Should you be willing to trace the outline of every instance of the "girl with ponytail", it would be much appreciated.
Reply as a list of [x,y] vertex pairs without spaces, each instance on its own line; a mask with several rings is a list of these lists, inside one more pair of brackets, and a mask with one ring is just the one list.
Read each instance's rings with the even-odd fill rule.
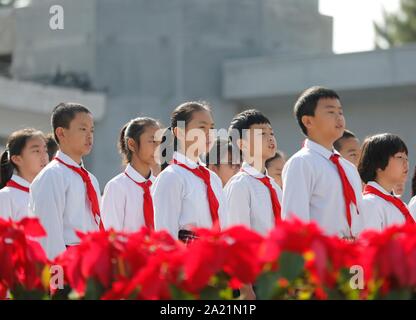
[[155,120],[147,117],[140,117],[130,121],[122,128],[119,138],[119,150],[123,158],[123,164],[127,166],[124,171],[108,182],[105,188],[102,200],[102,216],[104,227],[108,229],[112,228],[116,230],[130,232],[138,231],[141,227],[145,226],[154,230],[153,204],[150,192],[150,187],[155,179],[152,170],[156,165],[155,155],[159,143],[156,137],[161,125]]
[[1,156],[0,179],[0,217],[7,219],[19,220],[28,215],[29,190],[29,186],[36,176],[47,164],[49,160],[47,150],[46,139],[43,133],[37,130],[28,128],[14,132],[10,136],[6,145],[6,149]]
[[173,135],[173,144],[174,148],[173,159],[170,163],[158,176],[152,189],[154,205],[155,225],[155,230],[166,230],[175,238],[187,243],[193,241],[197,236],[194,231],[195,228],[213,228],[219,230],[224,224],[226,216],[226,205],[220,178],[203,164],[200,159],[201,155],[209,152],[214,141],[213,133],[214,123],[210,107],[206,102],[190,101],[179,105],[171,114],[171,131]]

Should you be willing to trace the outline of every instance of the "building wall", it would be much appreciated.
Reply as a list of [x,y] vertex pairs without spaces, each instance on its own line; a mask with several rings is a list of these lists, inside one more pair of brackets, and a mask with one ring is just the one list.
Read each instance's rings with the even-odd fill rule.
[[[368,136],[374,134],[388,132],[399,135],[405,142],[408,147],[410,164],[409,177],[404,198],[406,202],[410,200],[410,193],[411,191],[410,180],[413,174],[416,163],[416,132],[415,128],[416,114],[416,91],[413,86],[405,89],[385,89],[383,95],[380,91],[364,90],[352,92],[339,91],[346,119],[347,128],[354,132],[362,142]],[[294,96],[292,102],[284,105],[277,105],[274,107],[266,107],[258,106],[271,120],[277,137],[278,147],[290,156],[300,149],[304,138],[293,115],[293,105],[296,99]]]
[[[99,0],[33,0],[31,6],[17,11],[16,46],[13,55],[13,75],[18,78],[25,79],[58,72],[85,72],[91,79],[94,87],[107,93],[108,97],[106,115],[96,126],[96,136],[94,150],[89,160],[103,187],[106,182],[120,170],[120,159],[116,147],[119,129],[128,119],[141,115],[154,116],[168,126],[170,113],[176,105],[186,100],[208,100],[214,107],[214,116],[218,127],[227,127],[232,117],[238,109],[235,103],[223,99],[222,88],[223,79],[222,64],[229,59],[309,52],[314,53],[330,53],[332,44],[332,20],[318,14],[318,0]],[[59,31],[49,30],[50,5],[63,5],[66,29]]]

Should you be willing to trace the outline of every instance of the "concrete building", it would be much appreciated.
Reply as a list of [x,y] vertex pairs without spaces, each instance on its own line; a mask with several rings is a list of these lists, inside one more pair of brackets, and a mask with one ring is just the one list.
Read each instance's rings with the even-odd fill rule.
[[[236,112],[249,106],[261,109],[270,117],[276,130],[281,148],[290,154],[296,151],[302,139],[292,115],[292,107],[298,93],[310,85],[323,84],[338,90],[342,97],[349,127],[361,137],[379,131],[397,132],[406,139],[410,148],[414,149],[412,120],[416,118],[415,97],[416,74],[414,64],[416,48],[411,46],[405,48],[336,56],[332,52],[332,18],[318,14],[318,0],[55,0],[32,0],[30,6],[0,13],[0,29],[7,23],[9,32],[0,32],[0,57],[10,55],[9,79],[3,81],[15,83],[14,91],[3,91],[0,83],[0,125],[2,138],[8,133],[7,118],[3,116],[9,97],[22,94],[21,86],[41,86],[29,83],[55,74],[68,73],[81,75],[89,81],[91,91],[58,88],[43,85],[44,91],[50,88],[67,100],[80,100],[93,109],[97,119],[97,126],[94,151],[88,159],[90,167],[97,175],[102,186],[121,169],[120,159],[116,147],[117,137],[120,127],[130,118],[142,115],[155,117],[168,125],[170,112],[180,102],[197,99],[208,100],[213,106],[217,127],[226,127]],[[45,119],[56,102],[46,94],[37,100],[21,98],[21,113],[28,117],[24,124],[31,122],[32,115],[28,104],[41,108]],[[50,30],[49,23],[52,16],[49,10],[52,5],[60,5],[64,10],[64,30]]]

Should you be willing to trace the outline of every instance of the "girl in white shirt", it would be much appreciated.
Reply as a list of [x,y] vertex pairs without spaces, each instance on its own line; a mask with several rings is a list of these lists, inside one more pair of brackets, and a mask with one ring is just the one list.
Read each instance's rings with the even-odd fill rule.
[[20,220],[28,215],[29,191],[30,184],[36,176],[48,163],[48,157],[46,143],[46,139],[43,133],[37,130],[28,128],[14,132],[10,136],[7,143],[6,148],[1,157],[0,184],[0,217],[7,219]]
[[407,207],[399,197],[394,194],[394,187],[400,183],[406,181],[409,169],[408,158],[408,150],[406,145],[398,136],[388,133],[384,133],[367,138],[364,142],[358,168],[361,178],[366,185],[364,188],[364,203],[366,207],[364,220],[365,224],[364,229],[375,229],[380,231],[392,225],[407,223],[415,223],[414,217],[410,213]]
[[212,115],[208,105],[201,102],[186,102],[179,106],[173,111],[171,119],[171,130],[174,136],[174,151],[172,163],[162,171],[156,179],[152,191],[156,230],[166,230],[174,237],[186,242],[196,237],[192,231],[194,227],[205,228],[221,228],[224,224],[226,206],[225,205],[221,181],[218,176],[204,166],[199,159],[200,155],[209,151],[212,144],[211,130],[214,126]]
[[155,166],[155,154],[158,145],[155,136],[160,128],[159,122],[151,118],[144,117],[134,119],[128,122],[123,128],[120,133],[119,144],[120,153],[123,155],[126,166],[125,170],[107,183],[102,200],[102,215],[104,227],[108,229],[112,228],[116,230],[131,232],[137,231],[144,226],[154,230],[154,223],[153,206],[150,188],[155,179],[152,172],[151,168]]

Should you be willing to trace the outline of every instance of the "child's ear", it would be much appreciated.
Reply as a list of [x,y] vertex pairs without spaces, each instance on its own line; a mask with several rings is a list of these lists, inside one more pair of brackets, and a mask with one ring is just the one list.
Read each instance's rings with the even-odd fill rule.
[[20,166],[22,161],[22,157],[19,155],[13,155],[10,159],[12,163],[16,166]]
[[62,141],[65,135],[64,130],[64,128],[62,127],[58,127],[57,129],[56,127],[55,133],[59,141]]
[[178,127],[174,127],[173,130],[174,135],[178,140],[182,141],[186,140],[184,139],[185,137],[185,133],[183,129]]
[[313,117],[305,115],[303,116],[302,116],[301,120],[304,126],[308,129],[310,129],[313,125]]
[[130,138],[127,141],[127,146],[130,151],[134,153],[136,150],[136,143],[134,139]]

